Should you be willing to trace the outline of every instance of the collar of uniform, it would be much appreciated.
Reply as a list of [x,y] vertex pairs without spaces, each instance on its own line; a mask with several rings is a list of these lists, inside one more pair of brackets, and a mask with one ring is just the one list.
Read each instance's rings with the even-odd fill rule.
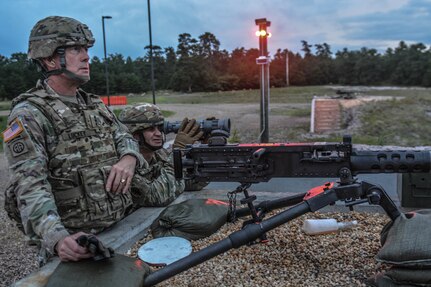
[[37,85],[36,83],[36,88],[40,89],[44,89],[49,95],[55,97],[59,97],[59,95],[51,88],[47,82],[47,79],[43,80],[38,80]]
[[76,104],[79,104],[79,102],[77,98],[77,96],[69,96],[58,94],[60,98],[63,102],[68,102]]

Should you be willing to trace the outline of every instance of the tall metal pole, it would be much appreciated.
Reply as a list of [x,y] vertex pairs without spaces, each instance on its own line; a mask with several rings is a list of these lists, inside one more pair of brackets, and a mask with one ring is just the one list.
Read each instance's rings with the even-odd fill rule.
[[103,36],[104,54],[104,61],[105,73],[106,87],[106,91],[108,102],[108,106],[110,106],[110,100],[109,83],[108,64],[107,61],[106,43],[105,34],[105,27],[104,20],[106,19],[110,19],[113,17],[109,16],[102,16],[102,22]]
[[261,131],[259,137],[261,143],[269,143],[269,115],[268,117],[269,109],[269,86],[270,88],[269,79],[269,61],[267,45],[267,39],[270,35],[266,28],[270,26],[271,22],[266,20],[266,18],[255,19],[255,24],[259,26],[259,32],[255,35],[259,36],[259,47],[260,55],[256,60],[257,64],[261,66],[260,73],[260,89],[261,93],[260,116],[260,125]]
[[152,38],[151,19],[150,4],[150,0],[147,0],[148,10],[148,15],[149,29],[150,47],[150,52],[151,70],[151,82],[152,88],[153,102],[154,106],[156,104],[155,95],[155,89],[154,74],[154,70],[153,51]]
[[289,80],[289,53],[286,49],[286,86],[289,86],[290,85]]

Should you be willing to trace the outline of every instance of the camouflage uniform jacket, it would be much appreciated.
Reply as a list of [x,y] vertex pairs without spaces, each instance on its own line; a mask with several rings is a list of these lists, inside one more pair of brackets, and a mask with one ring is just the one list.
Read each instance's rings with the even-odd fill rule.
[[56,242],[75,231],[98,232],[118,221],[126,215],[131,206],[131,195],[127,193],[123,195],[114,195],[106,192],[104,186],[110,167],[126,154],[134,155],[139,161],[137,167],[147,164],[139,152],[138,144],[128,132],[126,127],[122,125],[97,96],[79,90],[78,94],[84,102],[80,103],[62,101],[60,96],[45,83],[39,80],[37,86],[13,100],[11,113],[8,120],[9,126],[4,133],[4,151],[9,163],[11,178],[5,193],[5,208],[9,216],[22,223],[22,228],[30,242],[41,245],[42,254],[53,255]]
[[133,202],[135,208],[146,206],[166,206],[178,197],[184,191],[184,181],[175,179],[172,155],[172,153],[168,153],[164,148],[156,151],[149,163],[149,168],[142,168],[137,170],[132,181],[132,186],[131,190]]

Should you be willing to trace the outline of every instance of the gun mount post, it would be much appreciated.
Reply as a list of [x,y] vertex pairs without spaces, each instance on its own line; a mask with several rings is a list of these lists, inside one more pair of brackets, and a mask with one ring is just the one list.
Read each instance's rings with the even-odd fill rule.
[[[229,210],[231,221],[232,222],[236,221],[237,216],[236,211],[236,193],[243,193],[245,197],[240,200],[240,204],[247,204],[249,212],[252,217],[252,219],[243,222],[243,229],[247,225],[253,223],[258,224],[262,221],[264,216],[264,212],[259,212],[253,203],[257,197],[249,194],[248,189],[251,185],[251,183],[244,183],[239,186],[234,191],[228,192],[229,204]],[[266,234],[261,234],[259,243],[266,243],[267,239]],[[254,243],[253,241],[249,243]]]

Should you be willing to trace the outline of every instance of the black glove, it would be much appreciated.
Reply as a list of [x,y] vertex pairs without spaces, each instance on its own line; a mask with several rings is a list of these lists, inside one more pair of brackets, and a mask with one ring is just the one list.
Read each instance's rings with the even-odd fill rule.
[[106,248],[103,244],[96,236],[92,235],[82,235],[76,239],[77,242],[80,246],[85,247],[92,253],[94,254],[93,260],[96,261],[109,258],[114,257],[114,251],[112,248],[108,247]]

